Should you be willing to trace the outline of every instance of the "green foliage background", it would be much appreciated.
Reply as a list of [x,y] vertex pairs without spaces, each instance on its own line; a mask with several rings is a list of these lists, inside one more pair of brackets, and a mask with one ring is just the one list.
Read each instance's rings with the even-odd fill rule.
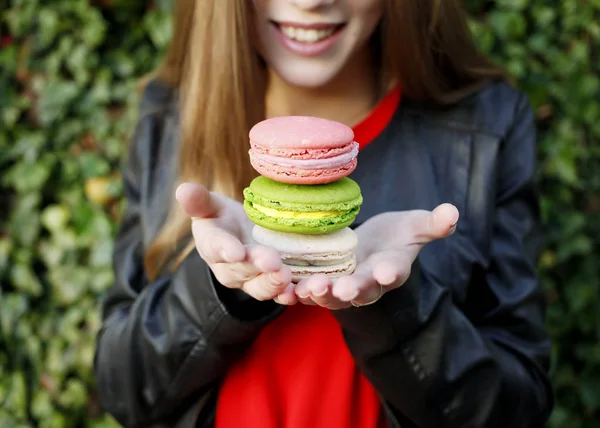
[[[122,206],[119,163],[137,114],[136,79],[156,66],[171,34],[170,0],[11,0],[0,0],[0,172],[0,427],[113,427],[116,422],[102,413],[95,395],[91,369],[95,335],[100,325],[99,297],[111,284],[111,239]],[[600,164],[600,0],[465,0],[472,14],[472,27],[481,46],[514,75],[519,87],[528,93],[538,116],[540,165],[546,245],[539,267],[549,299],[548,325],[554,339],[552,375],[558,401],[549,425],[553,428],[600,428]]]

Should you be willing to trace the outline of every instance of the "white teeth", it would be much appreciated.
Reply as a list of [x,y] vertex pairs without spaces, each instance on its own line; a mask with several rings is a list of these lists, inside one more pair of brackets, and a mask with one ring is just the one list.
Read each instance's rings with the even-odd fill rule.
[[281,26],[281,31],[289,38],[293,40],[308,43],[314,43],[320,41],[329,37],[334,33],[335,29],[332,27],[324,29],[308,29],[300,28],[289,26]]

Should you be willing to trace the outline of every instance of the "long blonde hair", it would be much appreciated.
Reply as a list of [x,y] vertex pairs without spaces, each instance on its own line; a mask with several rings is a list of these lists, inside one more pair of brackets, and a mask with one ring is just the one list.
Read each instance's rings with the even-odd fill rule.
[[[257,174],[250,166],[248,155],[248,133],[251,127],[265,116],[264,102],[266,87],[264,65],[251,44],[251,12],[249,0],[176,0],[174,15],[174,34],[163,63],[152,76],[171,85],[180,96],[180,148],[179,181],[195,181],[237,200],[242,199],[242,191]],[[492,79],[505,79],[505,74],[477,49],[469,31],[465,13],[458,0],[386,0],[386,11],[375,36],[374,44],[378,51],[382,80],[399,82],[405,97],[437,104],[451,104],[472,93]],[[153,280],[167,265],[167,260],[181,260],[194,246],[188,245],[184,251],[177,250],[179,242],[190,234],[190,221],[174,204],[168,220],[146,252],[144,263],[148,277]]]

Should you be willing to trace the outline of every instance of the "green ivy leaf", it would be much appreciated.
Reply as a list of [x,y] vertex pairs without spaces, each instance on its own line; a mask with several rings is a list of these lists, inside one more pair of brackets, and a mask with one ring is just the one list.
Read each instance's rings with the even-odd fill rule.
[[26,420],[27,409],[26,396],[26,388],[27,390],[26,381],[27,378],[24,372],[18,371],[17,372],[13,372],[10,378],[10,387],[5,398],[5,406],[10,409],[13,416],[22,421]]
[[86,9],[87,15],[88,20],[84,26],[81,31],[81,35],[85,43],[91,48],[96,47],[102,43],[106,35],[106,25],[100,14],[98,10],[92,9]]
[[86,389],[84,385],[79,380],[73,379],[68,379],[65,390],[61,394],[59,398],[59,403],[63,406],[71,409],[80,407],[84,406],[87,402],[87,398]]
[[146,15],[144,22],[145,28],[147,30],[152,41],[157,48],[162,49],[166,47],[172,36],[173,29],[172,28],[172,20],[169,15],[162,13],[150,13]]
[[38,208],[40,199],[39,194],[32,193],[22,195],[17,201],[13,210],[9,226],[10,235],[14,242],[27,247],[31,247],[39,235],[40,227],[40,218]]
[[85,179],[93,177],[99,177],[104,176],[110,173],[111,168],[108,162],[101,156],[97,155],[93,153],[84,153],[78,157],[78,161],[80,166],[81,173],[81,177]]
[[83,267],[67,266],[55,266],[49,273],[48,278],[51,284],[54,297],[57,305],[61,307],[66,307],[75,303],[83,296],[87,293],[89,284],[89,274]]
[[[28,298],[23,294],[16,294],[12,293],[7,295],[2,295],[2,289],[0,289],[0,301],[2,309],[0,312],[0,325],[2,336],[5,338],[13,336],[16,326],[23,316],[29,309]],[[0,398],[4,395],[0,394]]]
[[[38,160],[41,151],[43,150],[46,143],[46,139],[44,135],[37,132],[27,130],[18,134],[18,137],[9,151],[8,156],[15,158],[21,158],[21,162],[34,162]],[[44,171],[47,172],[47,167]]]
[[43,289],[41,283],[33,271],[30,267],[22,264],[18,264],[11,267],[10,278],[12,284],[17,290],[30,296],[37,297],[41,296]]
[[47,181],[51,173],[52,164],[51,160],[46,162],[25,162],[15,164],[13,168],[7,171],[6,175],[4,180],[5,184],[9,185],[22,194],[39,191],[41,190]]
[[38,21],[39,25],[37,34],[41,49],[47,48],[57,36],[59,24],[59,16],[55,10],[48,8],[43,8],[38,13]]
[[14,7],[9,8],[5,13],[6,18],[4,22],[7,24],[10,34],[16,37],[21,37],[29,33],[34,25],[36,15],[39,9],[39,0],[19,0]]
[[49,205],[42,211],[41,220],[43,226],[47,229],[52,232],[59,233],[67,224],[70,218],[70,214],[67,208],[63,206],[59,205]]
[[38,114],[43,125],[49,125],[64,118],[70,105],[80,93],[79,87],[74,82],[54,80],[47,82],[43,89],[38,106]]
[[48,416],[53,413],[54,406],[53,399],[49,392],[43,389],[38,389],[34,394],[31,406],[32,414],[39,420],[47,420]]
[[497,11],[490,14],[490,23],[495,32],[498,37],[504,40],[517,39],[524,36],[526,28],[526,23],[522,14],[516,11]]

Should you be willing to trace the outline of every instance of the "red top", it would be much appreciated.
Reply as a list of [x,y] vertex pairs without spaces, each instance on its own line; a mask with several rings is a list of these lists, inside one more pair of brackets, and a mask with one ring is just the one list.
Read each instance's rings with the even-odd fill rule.
[[[244,356],[232,366],[225,376],[219,392],[216,416],[216,428],[383,428],[387,426],[376,391],[359,370],[345,344],[340,327],[329,310],[321,307],[298,304],[286,309],[282,315],[265,327]],[[363,121],[354,127],[355,139],[362,149],[380,134],[389,123],[400,101],[401,91],[397,89],[388,94]]]
[[401,90],[397,87],[387,94],[367,117],[353,128],[355,136],[355,141],[359,143],[360,150],[364,149],[371,142],[387,127],[399,105],[401,97]]

